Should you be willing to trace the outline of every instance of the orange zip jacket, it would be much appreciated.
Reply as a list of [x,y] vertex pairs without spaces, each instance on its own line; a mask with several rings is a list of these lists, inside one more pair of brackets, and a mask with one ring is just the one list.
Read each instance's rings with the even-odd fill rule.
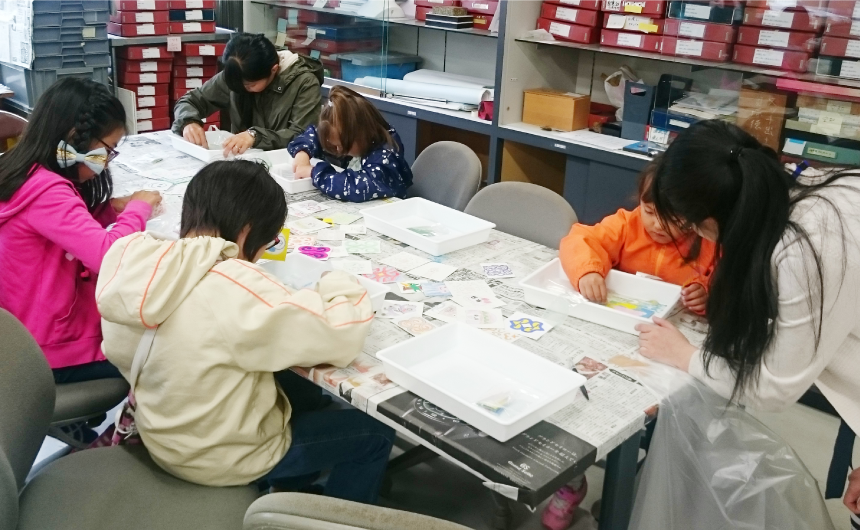
[[707,289],[712,268],[715,244],[703,239],[700,254],[696,260],[685,264],[682,252],[686,252],[687,244],[680,244],[681,251],[673,244],[658,244],[646,233],[641,217],[640,206],[631,211],[620,209],[617,213],[606,217],[599,223],[593,226],[574,224],[569,234],[561,241],[559,253],[562,265],[572,285],[578,290],[580,279],[586,274],[596,272],[606,277],[611,267],[632,274],[639,272],[656,276],[669,283],[685,286],[692,283],[699,283]]

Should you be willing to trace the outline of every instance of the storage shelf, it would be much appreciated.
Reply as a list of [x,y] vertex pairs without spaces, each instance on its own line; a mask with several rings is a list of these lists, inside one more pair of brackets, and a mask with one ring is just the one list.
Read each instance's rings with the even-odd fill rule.
[[547,41],[525,38],[516,38],[518,42],[575,49],[622,56],[635,57],[708,68],[712,68],[752,73],[774,77],[795,79],[830,85],[836,85],[855,88],[860,88],[860,80],[854,80],[828,76],[820,76],[813,73],[799,73],[728,62],[719,62],[705,61],[687,57],[679,57],[650,52],[646,52],[633,49],[603,46],[596,44],[583,44],[560,41]]
[[[373,20],[390,24],[402,25],[418,27],[426,27],[424,21],[420,21],[413,18],[407,18],[383,19],[367,17],[363,17],[351,12],[342,11],[334,8],[317,8],[309,5],[299,4],[288,4],[280,0],[255,0],[251,3],[254,3],[278,7],[292,8],[309,11],[313,11],[369,20]],[[475,35],[492,38],[498,38],[498,33],[485,30],[471,28],[465,29],[452,29],[433,27],[427,27],[430,29]]]
[[232,30],[216,27],[216,33],[187,34],[154,36],[132,37],[125,37],[108,34],[111,48],[139,45],[161,44],[166,43],[168,37],[180,37],[182,42],[223,42],[228,41],[234,32]]

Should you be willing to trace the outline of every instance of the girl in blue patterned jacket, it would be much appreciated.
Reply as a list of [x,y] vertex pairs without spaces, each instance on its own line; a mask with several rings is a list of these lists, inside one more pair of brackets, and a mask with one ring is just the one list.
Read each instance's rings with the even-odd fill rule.
[[[412,185],[412,174],[410,166],[402,156],[403,146],[396,132],[371,103],[354,91],[342,86],[335,86],[330,91],[328,105],[323,109],[318,126],[310,126],[304,133],[289,144],[288,149],[294,160],[295,179],[312,178],[314,186],[332,198],[354,202],[362,202],[388,197],[404,198],[407,188]],[[333,160],[347,169],[338,172],[329,160]],[[310,162],[311,158],[324,159],[313,167]]]

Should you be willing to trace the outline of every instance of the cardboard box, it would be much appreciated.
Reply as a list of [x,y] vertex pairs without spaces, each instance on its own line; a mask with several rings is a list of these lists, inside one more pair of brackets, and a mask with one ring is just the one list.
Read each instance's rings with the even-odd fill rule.
[[807,32],[793,31],[773,30],[761,27],[749,26],[741,26],[738,30],[737,43],[750,46],[759,46],[793,50],[813,53],[818,49],[819,41],[817,34]]
[[645,15],[654,15],[661,17],[665,14],[666,6],[666,2],[662,0],[604,0],[601,11]]
[[830,36],[826,36],[822,38],[820,51],[821,55],[841,57],[860,58],[860,40],[854,40]]
[[717,3],[701,2],[692,2],[686,0],[682,1],[673,1],[669,3],[668,12],[668,17],[678,19],[725,24],[732,24],[740,21],[743,15],[743,5],[738,2],[721,2]]
[[175,55],[167,50],[166,45],[154,46],[130,46],[117,48],[117,56],[124,59],[139,60],[172,59]]
[[[795,10],[808,9],[813,9],[824,10],[828,5],[829,0],[749,0],[746,6],[750,8],[779,10],[790,9]],[[830,3],[842,2],[844,0],[834,0]]]
[[831,18],[838,19],[860,19],[860,2],[852,0],[832,0],[828,5],[827,10]]
[[217,66],[213,65],[207,66],[174,66],[173,71],[173,75],[174,79],[179,78],[210,78],[217,74]]
[[176,21],[184,21],[188,22],[199,21],[215,21],[215,11],[212,9],[201,9],[199,10],[173,10],[169,11],[169,19],[171,22]]
[[560,5],[544,2],[541,11],[541,17],[558,21],[570,24],[576,24],[586,26],[599,26],[602,13],[595,11],[565,7]]
[[664,55],[692,57],[710,61],[723,62],[729,61],[732,55],[732,51],[733,45],[728,43],[686,39],[669,36],[663,36],[661,52]]
[[[827,136],[852,140],[860,140],[860,127],[849,125],[842,125],[837,133],[834,134],[835,131],[820,132],[815,123],[803,122],[795,120],[786,120],[785,127],[786,130],[797,131],[813,134],[824,134]],[[791,132],[787,134],[794,136]]]
[[137,127],[138,133],[147,132],[166,130],[170,128],[171,123],[169,118],[161,118],[159,119],[145,120],[137,122]]
[[580,9],[595,10],[601,10],[602,0],[550,0],[550,2],[568,7],[572,7]]
[[172,98],[171,98],[173,102],[175,102],[182,98],[185,95],[195,89],[193,88],[186,88],[174,87],[171,94]]
[[833,56],[820,55],[817,60],[816,75],[833,76],[854,79],[860,79],[860,61],[856,61]]
[[737,29],[735,26],[722,24],[687,21],[669,18],[665,20],[664,27],[664,35],[697,39],[714,42],[733,43],[736,41]]
[[437,6],[460,6],[460,0],[413,0],[416,6],[432,7]]
[[110,15],[110,22],[121,24],[142,24],[165,23],[169,22],[169,11],[118,11]]
[[760,66],[767,66],[782,70],[792,71],[802,73],[807,71],[810,56],[808,53],[788,50],[780,50],[740,45],[736,45],[734,49],[733,61],[737,63]]
[[174,90],[178,88],[187,89],[188,90],[201,87],[208,79],[205,79],[201,77],[197,77],[195,78],[174,78],[172,82]]
[[143,96],[137,98],[137,109],[146,108],[151,108],[168,106],[168,96],[164,95],[159,95],[155,96]]
[[825,22],[825,27],[824,34],[829,36],[853,38],[860,38],[860,20],[839,19],[833,18],[827,18]]
[[524,90],[523,117],[523,122],[541,127],[548,127],[555,130],[568,131],[573,131],[587,128],[590,108],[590,96],[566,92],[544,89]]
[[167,11],[169,8],[169,0],[114,0],[115,11]]
[[498,4],[498,0],[461,0],[461,5],[471,13],[476,13],[480,14],[493,15],[497,12]]
[[227,44],[223,43],[183,43],[181,55],[188,56],[210,56],[221,57]]
[[131,84],[122,86],[121,88],[135,92],[137,96],[167,96],[169,93],[168,84],[135,85]]
[[754,136],[759,142],[777,151],[781,148],[780,139],[785,119],[788,95],[780,92],[742,88],[739,93],[737,123],[739,127]]
[[491,25],[493,16],[489,15],[475,15],[473,18],[473,27],[476,29],[489,30]]
[[107,30],[109,34],[117,35],[125,37],[150,36],[168,35],[170,24],[165,23],[159,24],[120,24],[109,22],[107,25]]
[[171,22],[169,25],[169,33],[172,34],[207,33],[214,33],[216,28],[214,20],[210,22]]
[[216,9],[216,0],[169,0],[169,9],[174,10],[211,9]]
[[148,84],[159,84],[168,83],[171,77],[170,72],[148,72],[144,73],[134,72],[127,72],[120,70],[117,74],[120,85],[131,84],[137,85]]
[[136,115],[136,121],[162,119],[169,119],[170,109],[172,108],[168,105],[158,107],[153,107],[138,109]]
[[597,42],[600,32],[599,28],[588,26],[582,26],[558,22],[543,18],[539,18],[537,22],[537,29],[544,29],[560,40],[589,44]]
[[601,45],[617,47],[630,48],[659,53],[661,47],[662,37],[658,35],[649,35],[637,33],[623,32],[605,29],[601,32],[600,39]]
[[860,116],[860,103],[832,99],[809,95],[801,94],[797,96],[796,105],[799,108],[807,108],[824,111],[837,113],[845,115],[853,115]]
[[743,24],[748,25],[782,29],[812,32],[818,32],[823,27],[823,23],[822,19],[805,11],[784,11],[748,8],[744,11],[743,20]]
[[422,21],[426,20],[426,15],[432,12],[432,7],[424,6],[420,6],[416,5],[415,8],[416,9],[415,16],[416,20]]
[[174,66],[213,66],[217,65],[218,57],[212,56],[208,56],[204,57],[200,56],[191,56],[175,55],[173,62]]
[[121,60],[117,60],[117,66],[119,70],[129,73],[140,72],[169,72],[171,69],[173,64],[171,60],[134,61]]
[[666,19],[637,15],[628,15],[612,13],[608,13],[604,16],[603,27],[605,28],[622,31],[626,31],[639,32],[649,34],[664,34],[664,24]]

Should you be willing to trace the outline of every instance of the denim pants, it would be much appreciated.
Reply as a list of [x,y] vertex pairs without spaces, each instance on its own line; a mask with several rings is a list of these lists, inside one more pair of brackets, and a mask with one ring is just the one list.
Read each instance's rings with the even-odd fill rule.
[[292,434],[292,442],[286,455],[262,480],[270,485],[286,489],[294,489],[311,483],[319,477],[322,471],[331,470],[324,489],[324,495],[369,504],[376,503],[395,435],[394,430],[358,410],[307,410],[302,404],[315,401],[315,397],[320,391],[318,387],[294,374],[285,372],[275,375],[291,402],[296,404],[290,423]]

